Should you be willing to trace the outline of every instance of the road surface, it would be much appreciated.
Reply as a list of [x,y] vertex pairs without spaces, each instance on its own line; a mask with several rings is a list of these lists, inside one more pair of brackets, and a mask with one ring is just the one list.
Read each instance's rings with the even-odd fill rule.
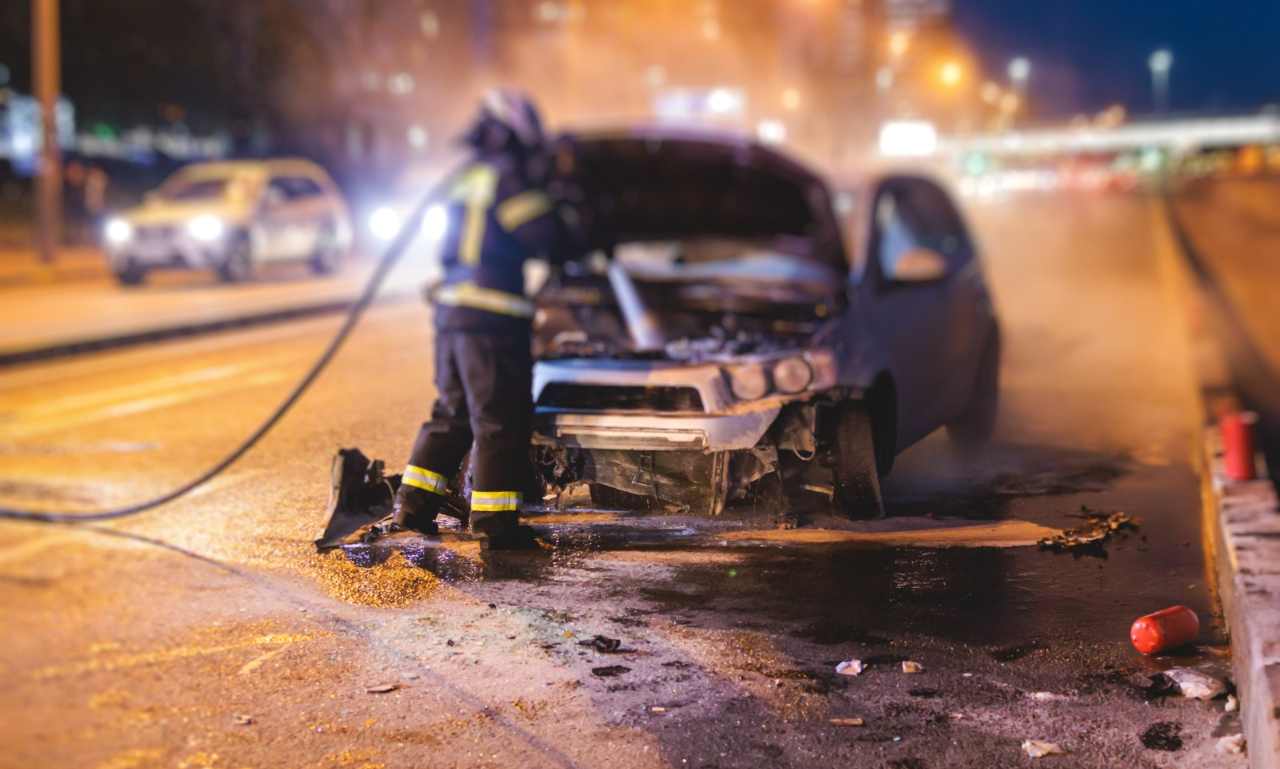
[[[1141,675],[1174,664],[1228,665],[1201,544],[1200,489],[1192,463],[1197,410],[1170,244],[1151,205],[1142,199],[1063,196],[986,203],[973,210],[1009,342],[998,441],[984,456],[957,457],[939,435],[903,454],[885,490],[892,517],[865,530],[895,532],[888,543],[659,544],[628,548],[626,536],[579,536],[568,526],[552,529],[553,552],[484,554],[460,545],[427,571],[398,560],[369,570],[311,550],[325,500],[329,456],[341,445],[400,463],[430,399],[425,312],[407,303],[378,308],[298,410],[241,463],[190,498],[129,521],[87,530],[0,524],[0,600],[8,633],[1,652],[3,767],[736,767],[740,766],[1003,767],[1027,765],[1023,739],[1055,741],[1071,755],[1042,761],[1070,767],[1244,767],[1245,758],[1215,753],[1216,737],[1239,729],[1220,701],[1148,698],[1134,685]],[[13,503],[82,508],[130,501],[166,489],[217,457],[259,420],[318,352],[337,320],[328,318],[9,370],[0,381],[0,494]],[[1061,556],[1028,547],[1016,531],[1076,525],[1080,506],[1138,516],[1141,530],[1108,543],[1105,558]],[[1132,618],[1175,602],[1191,605],[1205,621],[1204,645],[1188,658],[1144,660],[1126,642]],[[835,664],[852,657],[870,664],[861,677],[836,676]],[[616,655],[580,645],[597,634],[622,639]],[[1139,738],[1153,728],[1179,738],[1153,750]],[[902,673],[903,660],[922,663],[921,673]],[[864,726],[834,725],[830,719],[857,717]]]

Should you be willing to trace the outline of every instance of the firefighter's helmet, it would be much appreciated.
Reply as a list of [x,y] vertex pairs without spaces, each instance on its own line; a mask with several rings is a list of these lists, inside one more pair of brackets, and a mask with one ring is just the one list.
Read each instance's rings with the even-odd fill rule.
[[475,147],[491,150],[509,149],[512,145],[525,150],[533,150],[543,146],[545,139],[538,110],[528,97],[517,91],[506,89],[490,89],[482,97],[478,112],[469,128],[461,137],[464,142]]

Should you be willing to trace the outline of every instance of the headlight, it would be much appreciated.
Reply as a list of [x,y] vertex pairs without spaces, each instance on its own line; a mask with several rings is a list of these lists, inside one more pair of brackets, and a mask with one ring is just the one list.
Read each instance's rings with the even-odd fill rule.
[[391,207],[383,206],[376,209],[368,216],[368,229],[375,238],[382,241],[390,241],[397,235],[401,227],[401,215]]
[[741,400],[754,400],[762,397],[768,393],[768,381],[762,366],[756,365],[746,365],[727,370],[731,389],[735,397]]
[[441,205],[432,205],[426,212],[423,220],[422,233],[429,241],[436,241],[442,239],[446,234],[448,227],[448,216],[446,208]]
[[813,372],[805,359],[798,358],[787,358],[778,362],[773,369],[773,380],[775,388],[781,392],[790,394],[802,391],[809,386],[813,378]]
[[187,225],[187,232],[195,240],[208,243],[221,239],[225,231],[225,224],[221,219],[213,215],[206,214],[198,216],[189,221]]
[[127,243],[133,237],[133,226],[128,222],[119,218],[112,218],[107,221],[104,227],[104,235],[106,240],[109,244],[118,246]]

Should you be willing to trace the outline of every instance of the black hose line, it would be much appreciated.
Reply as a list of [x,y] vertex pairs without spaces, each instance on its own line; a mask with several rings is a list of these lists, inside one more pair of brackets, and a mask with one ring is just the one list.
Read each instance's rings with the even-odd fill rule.
[[462,171],[461,167],[454,169],[433,186],[415,207],[377,264],[361,294],[349,310],[343,324],[309,370],[267,418],[233,450],[201,474],[172,490],[156,497],[126,506],[94,512],[48,512],[5,507],[0,507],[0,519],[61,524],[110,520],[132,516],[168,503],[189,493],[222,473],[254,447],[291,409],[331,362],[375,298],[386,277],[420,231],[426,211],[447,192]]

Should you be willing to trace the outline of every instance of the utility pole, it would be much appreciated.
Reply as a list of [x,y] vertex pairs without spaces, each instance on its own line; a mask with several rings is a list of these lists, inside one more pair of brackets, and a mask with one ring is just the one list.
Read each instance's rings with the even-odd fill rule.
[[32,0],[32,57],[33,89],[40,106],[41,122],[41,144],[37,185],[37,247],[41,261],[49,265],[54,261],[61,238],[62,202],[62,174],[60,149],[58,141],[57,106],[60,89],[60,59],[59,0]]

